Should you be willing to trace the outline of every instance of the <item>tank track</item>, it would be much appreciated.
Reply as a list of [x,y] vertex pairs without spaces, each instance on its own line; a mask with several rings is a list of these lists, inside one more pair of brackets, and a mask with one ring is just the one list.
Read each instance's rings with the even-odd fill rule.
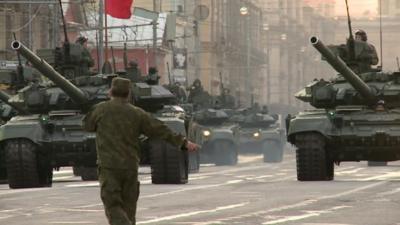
[[300,181],[324,181],[333,180],[334,176],[334,162],[330,158],[326,150],[325,140],[323,136],[319,134],[315,133],[304,133],[296,135],[295,144],[297,147],[296,153],[297,169],[297,179]]

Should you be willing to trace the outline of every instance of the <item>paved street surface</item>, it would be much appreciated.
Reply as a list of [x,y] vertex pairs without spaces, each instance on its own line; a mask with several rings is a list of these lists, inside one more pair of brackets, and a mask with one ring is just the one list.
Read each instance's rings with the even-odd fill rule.
[[[385,167],[367,167],[366,162],[356,163],[345,163],[335,169],[335,182],[300,182],[296,181],[295,158],[292,150],[288,150],[282,163],[276,164],[264,164],[260,155],[250,155],[240,156],[239,165],[218,167],[211,165],[201,166],[201,172],[190,176],[190,183],[186,185],[153,185],[150,181],[149,168],[140,168],[141,192],[138,211],[138,224],[192,224],[196,225],[227,224],[273,224],[332,225],[400,225],[400,162],[394,162]],[[99,195],[98,182],[83,182],[77,177],[73,177],[70,167],[56,173],[55,183],[52,188],[10,190],[7,185],[0,185],[0,224],[4,225],[89,224],[107,225]]]

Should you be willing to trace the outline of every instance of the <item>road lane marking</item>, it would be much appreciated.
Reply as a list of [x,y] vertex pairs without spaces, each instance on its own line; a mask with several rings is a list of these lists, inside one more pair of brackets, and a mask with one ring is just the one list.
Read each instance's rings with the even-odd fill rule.
[[341,171],[342,172],[336,172],[335,175],[349,174],[353,174],[358,172],[362,170],[365,170],[365,168],[357,168],[355,169],[349,170],[349,169]]
[[51,221],[53,222],[49,222],[49,224],[97,224],[97,222],[93,221]]
[[260,156],[245,157],[243,156],[239,157],[239,163],[248,163],[257,161],[261,161],[263,158],[263,156],[259,155]]
[[308,211],[304,214],[303,215],[289,216],[279,219],[263,223],[263,225],[272,225],[289,222],[294,221],[296,221],[308,218],[313,217],[319,216],[323,214],[327,214],[332,213],[339,210],[346,208],[351,208],[351,206],[337,206],[330,209],[325,210],[321,211]]
[[[230,221],[235,220],[264,215],[275,212],[280,212],[286,210],[307,206],[323,200],[336,198],[355,193],[378,186],[388,183],[390,181],[379,181],[381,182],[371,184],[350,190],[336,194],[318,197],[313,199],[309,199],[304,201],[292,204],[274,208],[269,210],[262,210],[255,212],[253,212],[239,216],[225,218],[218,220],[221,221]],[[211,222],[207,222],[203,224],[209,225],[215,223],[215,220]]]
[[99,186],[99,182],[95,181],[97,182],[89,182],[78,184],[73,184],[65,185],[65,187],[71,187],[75,188],[76,187],[97,187]]
[[0,213],[7,213],[19,211],[24,209],[22,208],[17,208],[15,209],[1,210]]
[[53,178],[53,181],[57,181],[64,180],[76,177],[74,176],[60,176],[62,177],[57,177]]
[[381,193],[376,194],[381,197],[390,195],[395,194],[399,192],[400,192],[400,188],[395,188],[397,189],[393,189],[393,190]]
[[3,191],[2,189],[0,192],[0,196],[3,195],[15,194],[20,193],[36,192],[41,191],[47,191],[52,188],[28,188],[26,189],[8,189]]
[[5,219],[7,219],[15,216],[10,215],[7,215],[5,216],[0,216],[0,220]]
[[199,186],[197,187],[185,188],[173,191],[147,195],[142,197],[139,197],[140,199],[151,198],[167,195],[178,193],[182,192],[195,190],[206,189],[217,187],[218,187],[235,184],[243,182],[243,180],[231,180],[224,183],[208,185]]
[[159,222],[172,220],[181,218],[195,216],[200,214],[211,213],[215,213],[221,211],[228,210],[245,206],[246,205],[250,203],[248,202],[245,202],[237,204],[223,206],[217,207],[213,209],[196,211],[192,212],[179,214],[167,216],[149,220],[144,221],[140,222],[137,222],[137,224],[146,224]]
[[371,181],[378,180],[384,178],[391,178],[400,177],[400,172],[385,172],[387,173],[383,175],[379,175],[367,178],[361,179],[357,179],[358,182],[358,180],[361,181]]

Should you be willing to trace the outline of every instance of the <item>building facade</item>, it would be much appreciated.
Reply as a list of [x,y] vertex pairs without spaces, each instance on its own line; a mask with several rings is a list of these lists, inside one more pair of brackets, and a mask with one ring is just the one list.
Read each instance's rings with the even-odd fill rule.
[[54,20],[60,13],[56,4],[51,3],[49,4],[44,4],[43,1],[37,2],[33,0],[28,3],[27,1],[21,1],[21,3],[16,3],[8,4],[0,1],[0,60],[16,60],[16,53],[10,49],[12,40],[14,40],[13,34],[15,33],[16,38],[24,43],[24,44],[33,49],[48,47],[52,45],[55,46],[56,40],[52,38],[59,32],[59,27],[58,20]]

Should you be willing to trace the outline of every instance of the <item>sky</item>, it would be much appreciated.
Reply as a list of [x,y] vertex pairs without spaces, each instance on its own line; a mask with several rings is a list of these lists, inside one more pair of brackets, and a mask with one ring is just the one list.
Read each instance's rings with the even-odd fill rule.
[[[350,14],[354,17],[362,17],[365,13],[369,11],[369,16],[373,16],[372,17],[377,15],[378,5],[378,0],[348,0]],[[346,11],[345,0],[336,0],[335,10],[336,14],[336,16],[346,16]]]

